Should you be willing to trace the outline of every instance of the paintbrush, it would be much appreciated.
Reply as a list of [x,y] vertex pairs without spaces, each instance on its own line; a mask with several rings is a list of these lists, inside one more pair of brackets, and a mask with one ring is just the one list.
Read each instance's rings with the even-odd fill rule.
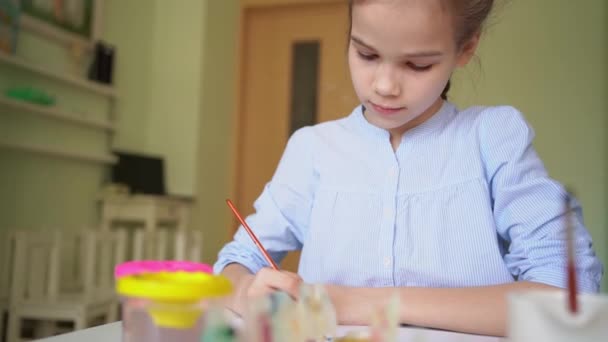
[[264,257],[272,268],[275,270],[280,270],[276,264],[262,245],[252,230],[247,223],[240,214],[233,204],[230,199],[227,199],[226,202],[234,214],[243,226],[255,244],[259,249],[262,253]]

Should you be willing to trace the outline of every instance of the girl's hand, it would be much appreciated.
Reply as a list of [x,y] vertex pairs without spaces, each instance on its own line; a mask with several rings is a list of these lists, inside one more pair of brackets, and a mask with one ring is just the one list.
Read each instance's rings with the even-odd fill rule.
[[297,300],[299,296],[300,286],[303,281],[301,277],[294,273],[282,270],[278,271],[271,268],[263,268],[248,280],[250,282],[246,293],[249,298],[264,296],[276,291],[283,291],[290,295],[295,300]]

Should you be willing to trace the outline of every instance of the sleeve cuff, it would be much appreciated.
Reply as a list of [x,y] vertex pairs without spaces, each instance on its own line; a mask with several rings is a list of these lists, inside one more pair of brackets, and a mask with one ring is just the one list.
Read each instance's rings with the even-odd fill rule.
[[234,241],[224,247],[220,252],[217,260],[213,267],[214,274],[220,274],[226,266],[232,263],[237,263],[245,267],[253,274],[257,273],[262,268],[266,266],[265,261],[260,259],[256,253],[248,251],[247,246],[234,246],[235,242]]
[[[519,277],[518,281],[528,281],[535,282],[562,288],[566,288],[567,280],[566,270],[546,269],[542,270],[531,270]],[[583,293],[598,293],[601,279],[601,273],[591,272],[579,272],[577,274],[577,286],[579,291]]]

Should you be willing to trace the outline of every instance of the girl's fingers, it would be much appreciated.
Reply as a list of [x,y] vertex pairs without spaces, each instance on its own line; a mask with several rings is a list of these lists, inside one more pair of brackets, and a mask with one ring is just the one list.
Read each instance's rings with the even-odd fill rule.
[[284,271],[278,271],[267,268],[265,268],[259,271],[249,289],[248,294],[250,296],[256,296],[265,295],[277,291],[283,291],[287,293],[296,300],[299,295],[299,290],[302,280],[297,274]]

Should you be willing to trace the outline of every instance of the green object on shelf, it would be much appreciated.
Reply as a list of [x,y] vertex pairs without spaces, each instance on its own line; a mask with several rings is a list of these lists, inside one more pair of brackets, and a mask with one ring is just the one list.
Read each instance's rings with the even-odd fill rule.
[[6,90],[5,95],[10,98],[40,105],[50,106],[55,104],[55,98],[47,94],[41,90],[29,87],[21,87],[17,88],[13,88]]

